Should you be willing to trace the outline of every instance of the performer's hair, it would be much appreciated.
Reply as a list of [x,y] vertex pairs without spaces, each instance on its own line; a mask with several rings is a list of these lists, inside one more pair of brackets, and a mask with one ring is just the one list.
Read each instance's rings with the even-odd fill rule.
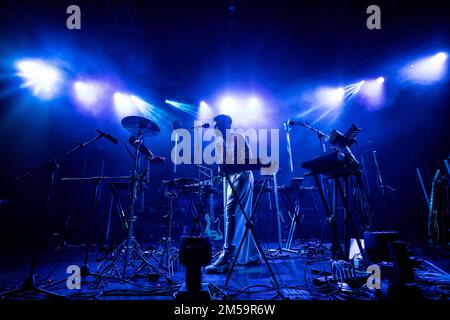
[[216,122],[219,122],[224,123],[228,125],[231,125],[232,121],[232,118],[230,116],[223,114],[219,114],[221,115],[217,115],[213,120]]

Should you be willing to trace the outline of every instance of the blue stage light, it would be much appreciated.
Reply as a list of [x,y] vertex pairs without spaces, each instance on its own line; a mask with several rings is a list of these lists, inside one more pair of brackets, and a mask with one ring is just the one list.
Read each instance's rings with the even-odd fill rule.
[[266,113],[267,110],[263,104],[263,101],[258,97],[254,95],[247,95],[244,93],[230,95],[230,94],[221,97],[218,101],[218,109],[219,113],[226,114],[232,117],[233,122],[236,126],[245,127],[263,124],[267,120]]
[[366,105],[367,109],[372,110],[377,109],[383,104],[384,100],[384,84],[385,80],[384,77],[378,77],[377,79],[367,80],[361,87],[359,91],[359,96],[361,96],[362,102]]
[[199,105],[198,114],[198,120],[204,120],[212,117],[213,116],[213,112],[211,107],[209,106],[207,102],[203,101],[201,101]]
[[248,105],[253,108],[255,108],[259,106],[260,106],[261,103],[259,98],[255,96],[251,96],[253,97],[250,97],[248,101]]
[[113,97],[115,110],[118,117],[121,118],[128,116],[135,116],[139,114],[139,113],[138,109],[136,105],[133,101],[130,95],[118,92],[116,92]]
[[377,78],[376,82],[377,80],[377,83],[381,84],[384,83],[385,80],[384,77],[381,77]]
[[401,69],[400,74],[403,79],[410,82],[418,84],[431,84],[438,81],[443,79],[446,75],[447,63],[447,54],[443,52],[440,52],[432,56],[417,60],[405,67]]
[[38,59],[24,59],[16,62],[17,75],[25,81],[22,87],[31,89],[34,96],[44,100],[48,100],[54,98],[59,92],[64,79],[63,73],[54,65],[52,63]]
[[365,83],[367,81],[363,80],[353,85],[348,86],[344,89],[346,92],[345,96],[349,95],[349,93],[352,97],[355,96],[359,92],[361,88]]
[[321,88],[316,91],[316,98],[318,103],[322,108],[326,108],[333,109],[341,106],[344,101],[345,92],[346,92],[344,88]]
[[130,97],[132,102],[133,102],[136,107],[141,114],[147,117],[154,118],[152,119],[162,118],[162,114],[159,118],[157,115],[157,108],[153,105],[139,97],[135,95],[131,95]]
[[99,104],[104,97],[105,93],[105,87],[101,83],[89,81],[90,82],[82,81],[76,81],[73,86],[74,91],[77,99],[83,107],[89,108],[93,107]]
[[165,100],[165,103],[176,108],[181,111],[185,112],[193,116],[196,116],[196,107],[190,104],[186,103],[178,102],[179,101],[170,100],[166,99],[168,100]]
[[446,53],[442,52],[441,52],[437,54],[436,55],[436,59],[437,61],[442,63],[443,62],[448,58],[446,57],[448,57]]
[[222,98],[221,99],[219,103],[219,109],[220,113],[226,114],[230,114],[230,116],[235,113],[237,105],[235,99],[231,96],[226,96]]
[[319,87],[316,89],[304,92],[301,100],[302,110],[296,115],[301,118],[306,117],[314,119],[312,123],[316,123],[324,119],[326,119],[332,122],[338,118],[342,111],[345,104],[354,98],[366,82],[363,79],[362,81],[341,87]]

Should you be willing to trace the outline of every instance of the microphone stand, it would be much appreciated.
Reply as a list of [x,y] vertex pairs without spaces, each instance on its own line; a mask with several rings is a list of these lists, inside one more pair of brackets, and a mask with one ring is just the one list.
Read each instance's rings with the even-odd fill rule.
[[397,207],[394,198],[392,194],[395,190],[396,189],[392,187],[384,184],[379,166],[376,155],[376,150],[372,151],[375,166],[376,174],[376,179],[378,191],[380,199],[381,211],[381,216],[384,217],[384,211],[383,199],[386,193],[385,192],[386,188],[390,193],[392,202],[397,215]]
[[376,155],[376,151],[374,149],[373,154],[374,161],[376,172],[376,176],[377,186],[381,195],[384,195],[384,189],[383,182],[377,159]]
[[308,123],[304,122],[300,123],[288,121],[284,123],[283,122],[284,129],[286,132],[287,145],[287,149],[289,157],[290,165],[291,172],[293,172],[293,166],[292,153],[290,135],[291,130],[293,125],[300,125],[312,131],[316,134],[319,139],[320,146],[322,153],[326,153],[325,137],[326,138],[330,137],[329,136],[321,131],[311,126]]
[[50,160],[47,161],[45,165],[35,170],[23,174],[17,177],[16,182],[26,177],[30,177],[46,169],[48,170],[50,178],[45,207],[43,214],[41,216],[41,226],[37,241],[34,241],[32,258],[28,276],[24,281],[21,287],[0,293],[0,296],[10,296],[15,294],[19,294],[23,292],[27,292],[44,294],[52,298],[57,298],[64,299],[64,296],[42,288],[37,285],[37,277],[36,270],[39,253],[39,247],[43,239],[46,221],[51,212],[56,184],[58,171],[60,167],[59,161],[60,162],[71,154],[85,147],[94,141],[105,136],[101,132],[95,137],[90,139],[82,143],[78,143],[75,147]]
[[292,130],[292,126],[288,124],[290,123],[289,122],[285,122],[283,125],[284,127],[285,133],[286,131],[287,148],[289,159],[290,169],[292,174],[294,172],[293,165],[292,152],[290,136],[290,131]]
[[322,153],[326,153],[327,149],[326,151],[325,139],[323,138],[328,138],[329,136],[321,131],[311,126],[307,123],[304,122],[300,124],[300,125],[316,133],[317,136],[319,140],[321,148]]
[[[178,149],[177,151],[178,139],[178,133],[176,133],[175,136],[175,143],[174,141],[175,145],[174,144],[175,151],[174,149],[175,153],[175,157],[177,157],[178,153],[177,155]],[[174,166],[173,168],[174,180],[176,176],[177,166],[176,161],[174,161]]]
[[[326,191],[329,201],[332,205],[332,215],[331,219],[335,218],[337,211],[337,206],[336,187],[331,185],[329,180],[325,182],[323,175],[319,175],[320,181],[322,189]],[[316,134],[319,140],[321,151],[322,153],[326,153],[327,151],[325,143],[325,138],[328,138],[329,136],[320,130],[311,126],[305,122],[301,122],[300,125],[313,132]],[[325,187],[326,184],[326,189]]]
[[[178,134],[176,130],[182,128],[181,123],[177,120],[176,119],[173,123],[172,129],[175,131],[174,151],[175,158],[176,157],[178,156],[178,147],[177,149],[179,139]],[[172,161],[174,162],[173,169],[173,177],[175,180],[177,170],[177,166],[176,161]]]

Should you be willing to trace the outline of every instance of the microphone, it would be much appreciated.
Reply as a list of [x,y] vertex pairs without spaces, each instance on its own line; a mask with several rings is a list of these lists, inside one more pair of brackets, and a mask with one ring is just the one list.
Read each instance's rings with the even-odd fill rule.
[[118,144],[118,140],[112,136],[104,132],[97,129],[96,130],[100,135],[100,137],[103,137],[110,141],[110,142],[114,144]]
[[190,129],[205,128],[209,128],[210,126],[210,124],[208,123],[206,123],[202,125],[196,126],[189,128]]
[[287,122],[289,126],[301,125],[305,125],[306,124],[305,122],[301,122],[290,120]]

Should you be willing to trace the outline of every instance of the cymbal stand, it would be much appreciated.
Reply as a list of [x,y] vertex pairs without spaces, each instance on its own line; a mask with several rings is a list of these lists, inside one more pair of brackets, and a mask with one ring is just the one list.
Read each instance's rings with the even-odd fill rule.
[[[151,273],[158,273],[155,271],[161,271],[149,262],[139,244],[134,237],[134,226],[136,219],[136,212],[137,198],[139,190],[142,190],[142,185],[145,179],[145,171],[143,174],[139,174],[139,167],[141,156],[141,148],[139,147],[143,142],[143,134],[139,128],[136,143],[135,153],[133,161],[133,169],[131,175],[132,190],[130,198],[130,203],[128,213],[128,230],[126,239],[119,246],[98,268],[100,276],[117,278],[123,281],[129,281],[143,269],[145,268],[149,269]],[[141,263],[136,269],[135,264],[135,260],[140,260]]]

